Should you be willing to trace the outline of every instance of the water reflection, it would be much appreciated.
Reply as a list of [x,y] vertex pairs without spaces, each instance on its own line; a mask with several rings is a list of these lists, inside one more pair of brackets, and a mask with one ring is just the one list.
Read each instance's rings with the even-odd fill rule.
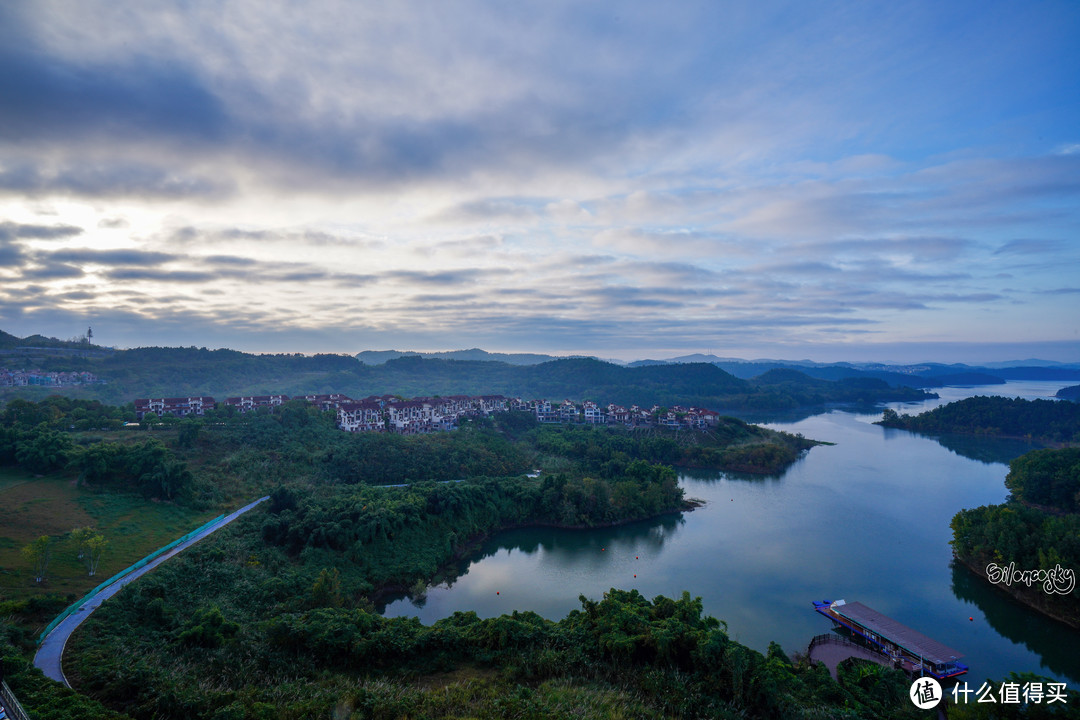
[[961,456],[988,464],[993,463],[1009,464],[1012,460],[1028,452],[1045,447],[1043,444],[1017,439],[998,439],[986,437],[963,435],[943,435],[935,438],[941,445]]
[[[1080,682],[1080,665],[1076,651],[1080,646],[1080,633],[1019,603],[1002,591],[993,587],[962,564],[954,562],[952,566],[952,591],[957,599],[975,606],[995,632],[1016,644],[1021,645],[1040,657],[1042,666],[1055,674],[1067,677],[1076,682]],[[968,647],[968,655],[974,655],[975,649]]]
[[649,520],[616,527],[587,530],[566,530],[554,528],[525,528],[502,533],[482,546],[479,557],[472,558],[474,563],[500,552],[510,553],[516,550],[529,555],[542,551],[545,556],[562,564],[582,562],[602,564],[622,551],[634,549],[658,552],[685,522],[682,513],[672,513]]
[[[790,471],[790,467],[779,473],[773,474],[759,474],[711,470],[695,468],[678,468],[680,475],[684,478],[695,480],[707,484],[730,480],[761,483],[778,482]],[[796,464],[802,461],[801,457]]]
[[[670,513],[655,518],[616,527],[582,530],[534,527],[504,531],[487,540],[448,570],[437,587],[436,594],[449,590],[468,576],[470,571],[493,560],[512,565],[534,564],[539,567],[557,567],[560,571],[585,576],[603,577],[610,572],[611,566],[622,562],[631,555],[639,557],[657,557],[685,523],[683,513]],[[376,607],[377,612],[394,614],[393,607],[410,596],[406,591],[385,595]],[[417,609],[424,609],[427,599],[411,600],[411,605]]]

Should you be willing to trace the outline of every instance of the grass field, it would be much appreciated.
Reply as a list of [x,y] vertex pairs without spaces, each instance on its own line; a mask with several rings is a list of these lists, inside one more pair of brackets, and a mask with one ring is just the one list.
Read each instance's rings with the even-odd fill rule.
[[[197,511],[162,502],[149,501],[137,496],[94,492],[76,486],[70,475],[37,477],[14,468],[0,468],[0,600],[18,600],[45,593],[81,594],[158,548],[196,528],[220,513],[215,511]],[[91,578],[67,538],[71,530],[83,526],[93,527],[109,540],[96,575]],[[23,547],[41,535],[53,537],[52,556],[45,583],[37,584],[34,580],[32,565],[20,554]]]

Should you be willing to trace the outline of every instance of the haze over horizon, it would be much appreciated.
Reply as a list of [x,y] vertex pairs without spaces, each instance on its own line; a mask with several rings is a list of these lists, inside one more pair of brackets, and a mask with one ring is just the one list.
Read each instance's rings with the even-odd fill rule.
[[364,349],[466,348],[637,359],[708,353],[726,357],[897,362],[1080,361],[1080,87],[1074,76],[1080,49],[1080,5],[1069,2],[853,3],[580,3],[400,2],[385,6],[352,3],[174,2],[139,4],[18,0],[0,5],[0,330],[71,338],[91,325],[100,344],[227,347],[254,352],[357,352]]

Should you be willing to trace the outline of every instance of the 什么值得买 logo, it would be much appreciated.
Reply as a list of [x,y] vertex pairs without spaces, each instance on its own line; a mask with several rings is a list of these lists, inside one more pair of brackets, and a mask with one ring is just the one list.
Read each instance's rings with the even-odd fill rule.
[[1068,568],[1062,568],[1058,563],[1054,568],[1047,570],[1017,570],[1013,562],[1005,566],[1000,566],[995,563],[990,563],[986,568],[987,579],[992,583],[1010,586],[1014,583],[1023,584],[1029,587],[1041,584],[1045,593],[1067,595],[1071,593],[1075,586],[1075,570]]

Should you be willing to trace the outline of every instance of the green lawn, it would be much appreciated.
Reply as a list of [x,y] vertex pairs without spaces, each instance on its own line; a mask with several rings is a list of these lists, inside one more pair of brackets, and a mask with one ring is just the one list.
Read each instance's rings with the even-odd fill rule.
[[[52,593],[81,595],[107,578],[162,546],[198,527],[220,513],[213,511],[198,512],[168,503],[146,500],[137,496],[94,492],[76,486],[71,477],[58,475],[37,477],[17,469],[0,468],[0,599],[22,599],[37,594]],[[95,577],[90,578],[67,538],[71,529],[88,525],[102,533],[109,542]],[[52,557],[45,582],[40,585],[34,582],[32,566],[21,556],[21,548],[43,534],[53,538]]]

